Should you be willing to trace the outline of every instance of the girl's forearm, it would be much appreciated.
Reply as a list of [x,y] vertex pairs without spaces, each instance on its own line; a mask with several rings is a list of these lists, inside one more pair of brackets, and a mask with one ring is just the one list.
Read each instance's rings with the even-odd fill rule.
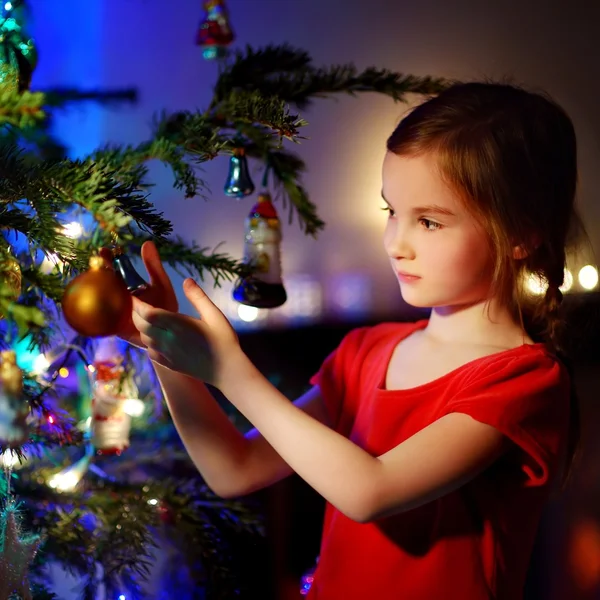
[[207,484],[216,494],[224,496],[238,495],[243,488],[245,475],[243,467],[250,450],[250,443],[228,418],[208,389],[202,382],[154,363],[155,369],[176,428],[188,453]]
[[351,518],[361,521],[368,510],[371,499],[369,495],[380,472],[381,462],[344,437],[302,411],[282,395],[258,370],[242,352],[228,363],[228,374],[224,374],[218,387],[226,396],[256,428],[290,467],[328,501]]

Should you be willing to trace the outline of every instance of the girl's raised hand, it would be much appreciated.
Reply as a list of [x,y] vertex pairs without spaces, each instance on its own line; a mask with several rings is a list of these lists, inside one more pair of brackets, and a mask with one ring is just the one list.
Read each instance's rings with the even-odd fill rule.
[[[178,311],[178,301],[172,284],[168,275],[165,270],[154,242],[148,241],[142,245],[141,256],[149,277],[149,286],[136,296],[146,303],[154,307],[176,312]],[[140,348],[145,347],[140,338],[139,332],[134,325],[132,319],[129,319],[117,334],[122,339]],[[112,252],[107,248],[100,249],[100,254],[108,264],[112,265]]]
[[154,307],[138,298],[134,298],[133,324],[138,332],[142,343],[148,348],[148,354],[151,360],[172,369],[203,381],[219,388],[238,357],[242,355],[237,335],[225,316],[194,281],[188,278],[183,283],[183,291],[198,313],[200,319]]

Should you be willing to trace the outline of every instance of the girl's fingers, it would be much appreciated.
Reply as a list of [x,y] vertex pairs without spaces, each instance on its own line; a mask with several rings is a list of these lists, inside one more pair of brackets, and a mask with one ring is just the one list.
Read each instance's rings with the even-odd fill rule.
[[132,320],[135,327],[141,334],[147,333],[153,326],[140,315],[140,314],[133,310],[132,316]]
[[171,368],[171,363],[168,358],[161,354],[156,350],[152,349],[148,349],[147,353],[150,360],[154,362],[162,365],[168,367],[166,368]]
[[148,336],[143,333],[140,333],[140,339],[145,346],[149,349],[156,349],[157,347],[156,340],[153,338]]

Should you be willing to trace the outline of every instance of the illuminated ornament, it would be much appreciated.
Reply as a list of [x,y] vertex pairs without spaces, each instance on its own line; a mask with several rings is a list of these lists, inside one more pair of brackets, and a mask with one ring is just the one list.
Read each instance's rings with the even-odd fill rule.
[[102,257],[95,255],[89,261],[90,269],[74,278],[65,289],[62,300],[62,308],[67,323],[80,334],[89,337],[104,337],[114,335],[123,330],[123,323],[130,319],[132,308],[132,298],[121,276],[116,273],[111,266],[106,263]]
[[134,295],[138,294],[147,289],[148,285],[135,269],[130,259],[123,251],[121,247],[116,247],[113,252],[113,268],[121,277],[125,283],[129,292]]
[[[9,255],[5,255],[4,260],[0,260],[0,277],[2,284],[2,289],[4,297],[13,302],[17,300],[21,294],[22,284],[22,275],[19,262],[13,257]],[[0,313],[0,319],[4,316]]]
[[66,467],[62,470],[52,476],[48,481],[48,486],[60,492],[72,491],[79,483],[86,473],[94,454],[94,447],[88,442],[85,447],[85,455],[72,464]]
[[22,92],[29,89],[33,72],[37,62],[37,53],[33,41],[25,36],[20,23],[12,9],[7,11],[5,2],[5,13],[0,20],[0,83],[16,91]]
[[109,338],[99,347],[94,359],[94,382],[92,404],[91,442],[95,449],[97,454],[108,455],[120,455],[129,445],[129,437],[131,426],[131,417],[127,410],[127,401],[138,396],[138,391],[132,377],[126,374],[122,365],[123,358],[118,349],[118,340],[114,338]]
[[26,420],[29,413],[29,406],[23,395],[23,372],[16,364],[16,354],[12,349],[0,352],[0,446],[19,446],[28,440],[28,430]]
[[230,25],[228,12],[224,0],[208,0],[204,2],[204,8],[206,13],[203,20],[199,27],[196,38],[196,44],[203,48],[203,57],[209,60],[220,58],[224,58],[227,54],[227,47],[234,41],[234,35]]
[[17,511],[13,501],[9,501],[8,505],[0,513],[0,598],[5,599],[12,598],[15,593],[24,600],[32,600],[32,596],[29,583],[29,568],[42,542],[42,537],[35,535],[21,538],[20,535]]
[[244,262],[253,269],[252,275],[242,279],[234,287],[233,298],[242,304],[259,308],[274,308],[285,303],[287,296],[281,277],[280,245],[282,236],[279,218],[268,193],[262,193],[247,218],[245,224],[245,251]]
[[236,148],[230,158],[229,171],[226,183],[224,189],[225,194],[230,197],[241,198],[251,195],[254,191],[255,187],[250,176],[247,159],[243,148]]

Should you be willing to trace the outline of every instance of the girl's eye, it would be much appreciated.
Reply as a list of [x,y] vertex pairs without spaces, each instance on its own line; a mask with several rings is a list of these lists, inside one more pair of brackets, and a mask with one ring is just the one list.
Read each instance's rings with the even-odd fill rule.
[[425,229],[428,231],[433,231],[438,230],[442,228],[442,225],[434,221],[424,218],[420,218],[420,222],[424,224]]
[[388,206],[384,206],[386,207],[382,207],[381,209],[388,212],[390,218],[395,216],[395,211],[391,208]]

